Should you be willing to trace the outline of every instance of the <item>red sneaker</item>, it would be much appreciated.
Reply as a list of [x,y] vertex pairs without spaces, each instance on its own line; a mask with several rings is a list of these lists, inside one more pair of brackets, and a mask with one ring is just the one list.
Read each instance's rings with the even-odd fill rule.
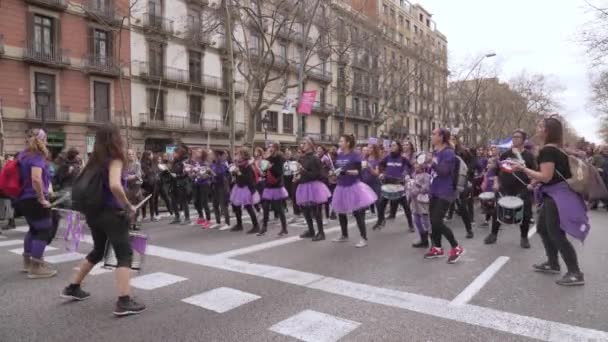
[[443,257],[444,255],[444,251],[442,248],[436,247],[431,247],[427,253],[424,256],[425,259],[429,259]]
[[465,252],[464,248],[460,247],[462,246],[458,246],[456,247],[451,249],[449,253],[449,257],[448,258],[447,263],[451,264],[456,263],[459,259]]

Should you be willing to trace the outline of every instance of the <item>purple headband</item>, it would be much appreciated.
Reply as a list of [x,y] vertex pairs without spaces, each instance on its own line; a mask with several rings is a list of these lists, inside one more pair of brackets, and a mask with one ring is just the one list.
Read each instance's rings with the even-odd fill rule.
[[37,132],[36,138],[40,140],[44,140],[47,136],[45,131],[43,129],[39,129],[38,134]]

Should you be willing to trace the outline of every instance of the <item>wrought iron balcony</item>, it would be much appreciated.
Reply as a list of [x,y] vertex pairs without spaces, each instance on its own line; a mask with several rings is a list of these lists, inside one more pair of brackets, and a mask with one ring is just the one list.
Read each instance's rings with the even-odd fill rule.
[[324,69],[320,66],[316,66],[307,71],[307,73],[309,78],[314,79],[321,82],[327,83],[331,83],[333,79],[332,74],[331,72],[327,70],[322,70]]
[[153,33],[161,34],[166,35],[172,35],[174,31],[173,27],[174,21],[167,19],[163,16],[159,15],[156,13],[144,13],[142,25],[145,31]]
[[130,125],[130,121],[123,111],[112,111],[111,109],[95,108],[88,108],[87,122],[90,124],[96,124],[101,125],[109,123],[113,123],[121,126]]
[[305,133],[305,137],[310,137],[314,139],[316,143],[322,143],[326,144],[333,143],[337,143],[339,139],[339,137],[327,134],[317,133]]
[[188,5],[189,4],[201,6],[205,6],[209,4],[208,0],[187,0]]
[[71,110],[69,106],[61,106],[59,109],[55,106],[47,106],[44,108],[38,106],[34,103],[30,104],[29,102],[25,103],[26,111],[26,115],[25,119],[28,121],[41,122],[44,114],[44,118],[47,123],[55,123],[53,122],[61,123],[70,122],[70,114]]
[[201,45],[205,46],[210,44],[210,33],[205,31],[205,29],[199,25],[196,25],[192,23],[188,23],[186,27],[185,38],[190,42],[197,45]]
[[120,76],[120,66],[117,62],[115,58],[111,56],[102,56],[95,54],[89,55],[83,55],[83,68],[87,73],[92,74],[107,76],[116,77]]
[[312,111],[318,114],[324,114],[329,115],[333,113],[334,111],[334,106],[325,102],[316,101],[313,105]]
[[115,7],[111,2],[107,2],[104,4],[100,4],[98,0],[85,0],[82,5],[88,18],[99,22],[105,24],[112,26],[116,26],[121,24],[122,18],[119,14]]
[[24,50],[23,58],[26,62],[55,67],[64,68],[70,65],[69,50],[61,49],[55,46],[38,46],[32,42],[28,42],[28,43]]
[[67,9],[68,5],[66,0],[25,0],[25,2],[34,5],[47,8],[48,9],[60,11],[64,11]]
[[[222,120],[216,120],[204,119],[200,120],[196,119],[197,115],[186,116],[168,115],[161,115],[157,114],[158,118],[153,119],[152,113],[140,113],[139,122],[141,127],[151,129],[155,129],[189,131],[200,131],[226,133],[230,133],[230,127],[229,123]],[[245,122],[235,122],[235,132],[242,133],[245,129]]]
[[294,63],[293,61],[289,61],[284,57],[275,53],[267,52],[263,52],[256,48],[251,48],[250,51],[249,57],[256,62],[262,63],[271,66],[275,68],[284,68]]

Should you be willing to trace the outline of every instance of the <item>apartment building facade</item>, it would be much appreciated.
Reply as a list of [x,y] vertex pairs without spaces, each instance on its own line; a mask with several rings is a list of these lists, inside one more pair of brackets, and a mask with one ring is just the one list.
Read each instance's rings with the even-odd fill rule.
[[[0,12],[0,96],[4,134],[4,153],[15,153],[24,147],[24,132],[32,128],[46,126],[49,136],[49,149],[55,154],[68,147],[75,147],[82,151],[91,151],[96,127],[105,122],[123,122],[130,109],[129,61],[130,55],[130,42],[128,30],[120,30],[122,20],[128,9],[128,0],[82,0],[76,1],[56,0],[4,0]],[[38,102],[36,92],[41,90],[47,94],[47,101]]]

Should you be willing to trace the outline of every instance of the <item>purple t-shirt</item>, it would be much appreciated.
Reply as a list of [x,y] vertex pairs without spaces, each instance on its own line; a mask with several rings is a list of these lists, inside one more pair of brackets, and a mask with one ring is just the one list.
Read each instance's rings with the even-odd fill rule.
[[366,161],[368,165],[367,168],[363,168],[361,172],[361,178],[363,182],[369,185],[379,183],[379,179],[378,176],[373,175],[371,171],[372,169],[376,169],[379,165],[379,161],[374,159],[367,159]]
[[385,168],[384,172],[386,179],[389,183],[392,182],[402,182],[405,174],[410,175],[412,167],[410,161],[406,158],[400,155],[396,155],[389,153],[382,161],[381,163]]
[[[109,168],[106,167],[103,172],[103,182],[102,182],[104,198],[104,205],[106,208],[117,209],[122,209],[123,207],[113,194],[110,189],[109,182]],[[123,172],[121,179],[123,189],[126,189],[127,185],[127,181],[126,179],[127,173]],[[132,203],[133,205],[137,205],[139,203]]]
[[44,155],[37,153],[32,153],[25,150],[18,155],[20,176],[22,184],[22,192],[17,200],[36,198],[37,196],[36,192],[33,187],[31,179],[31,171],[33,167],[38,167],[42,169],[43,192],[46,198],[48,194],[50,175],[50,166]]
[[337,179],[337,185],[342,186],[349,186],[355,183],[359,180],[360,176],[358,175],[352,175],[346,174],[346,171],[351,170],[361,170],[361,155],[355,152],[352,152],[347,154],[343,153],[338,154],[337,159],[335,163],[336,168],[340,168],[342,171]]
[[433,162],[431,168],[431,184],[430,191],[431,195],[446,200],[453,201],[457,197],[454,185],[454,175],[456,163],[456,155],[453,149],[449,148],[444,148],[443,150],[433,153]]

